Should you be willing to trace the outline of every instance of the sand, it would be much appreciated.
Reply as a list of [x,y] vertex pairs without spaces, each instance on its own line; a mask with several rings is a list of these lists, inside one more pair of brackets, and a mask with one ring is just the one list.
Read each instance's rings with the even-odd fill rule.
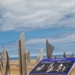
[[[10,75],[20,75],[19,70],[19,61],[17,60],[11,60],[10,63]],[[36,60],[31,60],[31,67],[29,69],[27,66],[27,71],[29,72],[33,69],[36,64]],[[71,75],[75,75],[75,67],[74,67],[71,73]],[[0,70],[0,75],[2,75],[1,72]]]
[[[10,63],[10,75],[20,75],[19,70],[19,61],[17,60],[11,60]],[[31,60],[31,65],[32,65],[29,69],[27,66],[27,71],[29,72],[33,69],[36,64],[36,60]],[[2,75],[1,72],[0,70],[0,75]]]

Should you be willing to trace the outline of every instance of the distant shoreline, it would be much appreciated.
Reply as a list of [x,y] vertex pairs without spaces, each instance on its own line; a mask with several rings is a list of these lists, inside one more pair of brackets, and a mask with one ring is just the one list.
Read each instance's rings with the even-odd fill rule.
[[[63,55],[52,55],[54,56],[51,58],[55,58],[55,56],[58,58],[63,58]],[[16,57],[10,57],[10,60],[18,60],[20,58]],[[36,56],[31,56],[31,59],[36,59],[38,57]],[[46,57],[48,56],[43,56],[44,59],[48,58]],[[67,57],[70,57],[70,54],[68,54]],[[75,55],[74,54],[74,56],[75,56]]]

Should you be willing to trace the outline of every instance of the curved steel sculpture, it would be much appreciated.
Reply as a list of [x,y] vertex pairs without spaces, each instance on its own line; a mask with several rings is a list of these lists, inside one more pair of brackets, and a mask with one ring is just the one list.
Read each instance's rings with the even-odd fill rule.
[[4,47],[4,49],[1,54],[1,67],[0,65],[2,75],[10,75],[10,67],[9,60],[9,56],[7,51]]
[[20,71],[20,75],[27,75],[27,71],[26,58],[26,52],[25,43],[24,34],[23,32],[20,36],[20,38],[18,42],[19,55],[19,62],[20,68],[19,66]]
[[54,46],[53,46],[49,43],[47,39],[46,40],[46,48],[47,58],[50,58],[48,59],[52,58],[52,54],[54,49]]

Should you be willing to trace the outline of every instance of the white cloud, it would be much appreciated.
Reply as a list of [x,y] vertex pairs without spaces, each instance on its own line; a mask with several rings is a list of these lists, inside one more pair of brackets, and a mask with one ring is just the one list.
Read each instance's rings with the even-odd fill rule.
[[[65,25],[65,27],[74,27],[75,29],[75,23],[74,19],[75,21],[75,16],[73,16],[69,19],[67,18],[65,19],[64,17],[69,14],[69,15],[74,14],[75,14],[75,0],[65,0],[67,1],[63,0],[0,0],[0,12],[1,10],[0,15],[1,15],[0,22],[1,25],[0,28],[1,31],[18,30],[20,31],[21,30],[28,30],[32,29],[41,28],[57,27]],[[61,20],[63,18],[66,20]]]
[[[66,43],[71,43],[75,42],[75,34],[68,34],[70,35],[66,35],[62,38],[48,38],[49,42],[55,44],[66,44],[64,43],[68,44]],[[37,39],[31,39],[26,42],[26,44],[45,44],[46,40],[46,38],[39,38]]]

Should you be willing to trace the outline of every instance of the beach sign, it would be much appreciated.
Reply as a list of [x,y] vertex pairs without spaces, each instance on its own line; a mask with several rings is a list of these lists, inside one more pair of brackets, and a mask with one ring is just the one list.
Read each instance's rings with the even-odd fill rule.
[[52,58],[52,54],[54,49],[54,46],[53,46],[49,43],[47,39],[46,40],[46,48],[47,58],[50,58],[48,59]]

